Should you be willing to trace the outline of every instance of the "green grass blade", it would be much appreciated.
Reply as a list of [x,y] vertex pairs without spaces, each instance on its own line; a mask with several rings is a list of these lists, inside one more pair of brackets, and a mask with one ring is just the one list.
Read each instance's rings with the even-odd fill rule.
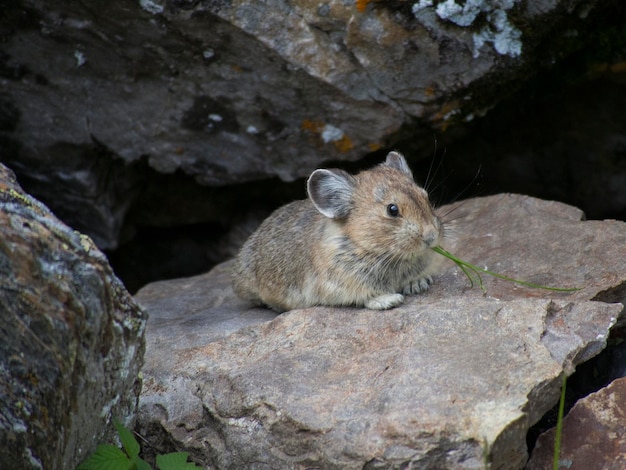
[[481,288],[485,293],[485,289],[482,282],[482,279],[478,273],[482,273],[504,280],[522,285],[528,287],[560,292],[571,292],[581,290],[581,288],[565,288],[546,286],[541,285],[522,280],[516,279],[476,266],[457,257],[437,245],[436,247],[430,248],[437,253],[453,261],[466,275],[469,278],[472,288],[474,283],[472,278],[467,270],[472,270],[478,279]]
[[474,276],[475,276],[477,280],[479,285],[483,291],[484,292],[485,291],[481,276],[480,276],[478,272],[469,269],[465,266],[461,264],[458,264],[459,268],[461,269],[468,279],[470,283],[470,288],[474,288]]
[[566,382],[567,378],[565,373],[563,373],[562,378],[561,393],[555,433],[554,453],[553,458],[553,470],[559,470],[561,442],[563,418],[564,412],[565,399],[566,387]]

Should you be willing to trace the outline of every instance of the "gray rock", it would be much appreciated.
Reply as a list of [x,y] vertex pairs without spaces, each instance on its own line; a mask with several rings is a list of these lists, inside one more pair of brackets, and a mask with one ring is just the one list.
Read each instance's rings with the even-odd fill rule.
[[[570,470],[619,470],[624,468],[624,456],[626,452],[626,428],[624,418],[626,414],[626,377],[614,381],[606,387],[578,401],[563,420],[560,460],[560,468],[566,468]],[[541,470],[552,467],[555,430],[550,430],[540,436],[526,470]]]
[[470,200],[440,209],[456,233],[456,240],[447,246],[458,256],[510,276],[562,287],[583,287],[577,292],[562,293],[531,289],[484,277],[485,296],[477,286],[471,290],[461,270],[450,264],[426,294],[410,298],[404,306],[385,312],[351,309],[316,308],[293,311],[276,317],[268,310],[246,308],[229,287],[229,262],[202,276],[150,285],[135,296],[159,321],[148,323],[146,358],[138,427],[159,452],[175,449],[190,451],[194,460],[209,468],[405,468],[408,464],[423,468],[521,468],[527,459],[525,437],[528,429],[559,399],[560,377],[604,348],[608,332],[621,316],[623,305],[606,303],[624,299],[626,227],[621,221],[584,222],[581,211],[563,204],[506,194]]
[[[216,186],[276,176],[287,181],[306,175],[325,161],[353,160],[396,140],[401,130],[415,138],[432,136],[429,126],[444,128],[456,120],[466,121],[485,113],[508,93],[507,84],[521,75],[540,57],[561,56],[561,34],[576,34],[564,26],[574,15],[581,26],[596,4],[611,3],[573,0],[565,8],[552,0],[534,1],[532,8],[519,1],[477,2],[461,7],[451,0],[437,3],[421,0],[412,4],[400,2],[292,2],[145,0],[137,2],[83,4],[79,2],[20,0],[6,6],[0,23],[6,34],[0,49],[0,79],[5,92],[0,98],[0,127],[3,143],[0,159],[33,183],[37,195],[74,226],[93,235],[100,248],[116,248],[120,227],[133,196],[126,189],[136,185],[134,170],[146,162],[153,171],[170,174],[178,170],[202,184]],[[45,162],[53,162],[54,171],[46,171]]]
[[89,238],[65,226],[43,205],[23,192],[8,169],[0,164],[0,271],[2,278],[0,293],[1,316],[0,341],[0,461],[12,468],[36,469],[73,468],[102,442],[110,439],[111,417],[126,420],[132,418],[136,408],[140,385],[138,374],[143,359],[146,316],[114,275],[106,259]]
[[[531,289],[485,275],[483,279],[488,295],[503,300],[525,297],[543,298],[547,296],[575,300],[591,300],[626,303],[626,284],[622,284],[626,271],[626,223],[617,220],[585,221],[583,211],[556,201],[545,201],[517,194],[501,194],[484,198],[476,198],[440,208],[440,214],[447,219],[451,240],[447,245],[450,251],[464,260],[507,276],[547,286],[581,289],[570,293],[551,292],[539,289]],[[438,295],[457,295],[467,288],[467,282],[459,270],[449,270],[440,277]]]
[[[136,298],[149,307],[150,319],[148,327],[152,334],[150,341],[156,351],[180,351],[201,346],[223,338],[247,326],[272,320],[276,317],[276,313],[266,308],[251,308],[243,301],[236,297],[232,291],[230,275],[230,262],[216,266],[211,272],[196,277],[155,282],[143,288]],[[167,353],[159,359],[159,368],[170,371],[176,356]],[[206,320],[210,318],[211,328],[206,328]]]

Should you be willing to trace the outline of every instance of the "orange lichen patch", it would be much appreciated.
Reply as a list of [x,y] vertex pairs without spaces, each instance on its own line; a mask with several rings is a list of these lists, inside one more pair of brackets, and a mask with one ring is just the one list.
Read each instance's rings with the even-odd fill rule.
[[431,97],[435,96],[436,90],[434,86],[429,86],[425,88],[424,93],[426,97]]
[[39,379],[34,373],[30,372],[29,372],[26,377],[29,382],[34,386],[37,386],[39,383]]
[[458,100],[454,100],[443,104],[439,110],[432,116],[432,121],[436,124],[440,126],[441,130],[445,131],[449,125],[449,121],[452,116],[456,114],[460,111],[460,104]]
[[305,119],[301,124],[301,128],[302,130],[312,132],[318,134],[321,132],[324,126],[324,123],[320,121],[315,121],[307,119]]
[[366,10],[367,6],[372,0],[356,0],[356,7],[359,12],[363,12]]
[[374,152],[380,149],[383,146],[379,143],[370,143],[369,142],[368,147],[371,152]]
[[616,73],[622,73],[626,72],[626,62],[619,62],[614,64],[606,63],[597,63],[593,64],[589,67],[589,71],[593,74]]
[[335,146],[340,152],[344,153],[348,152],[354,148],[354,145],[350,138],[344,134],[342,138],[333,142]]
[[621,73],[626,72],[626,62],[618,62],[620,63],[611,64],[610,67],[610,71],[614,73]]
[[231,65],[231,69],[234,71],[238,73],[242,73],[243,72],[243,68],[241,66],[237,65]]
[[458,100],[454,100],[449,102],[444,103],[440,109],[435,115],[435,119],[444,119],[452,113],[456,111],[460,108],[460,104]]

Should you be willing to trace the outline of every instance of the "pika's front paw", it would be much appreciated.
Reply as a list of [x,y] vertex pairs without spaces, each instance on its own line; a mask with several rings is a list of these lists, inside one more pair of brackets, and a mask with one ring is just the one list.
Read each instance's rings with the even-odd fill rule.
[[393,294],[387,294],[383,295],[370,299],[365,303],[365,307],[370,309],[379,310],[383,310],[392,308],[397,306],[401,304],[404,300],[404,295],[397,293]]
[[426,291],[433,282],[431,277],[428,276],[423,278],[413,281],[403,288],[402,293],[406,295],[417,294]]

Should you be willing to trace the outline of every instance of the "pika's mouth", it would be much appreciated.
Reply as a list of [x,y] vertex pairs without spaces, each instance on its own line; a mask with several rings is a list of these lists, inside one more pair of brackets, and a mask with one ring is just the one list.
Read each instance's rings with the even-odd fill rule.
[[441,239],[441,235],[439,227],[434,227],[426,231],[423,235],[422,239],[425,245],[429,248],[431,248],[438,245]]

